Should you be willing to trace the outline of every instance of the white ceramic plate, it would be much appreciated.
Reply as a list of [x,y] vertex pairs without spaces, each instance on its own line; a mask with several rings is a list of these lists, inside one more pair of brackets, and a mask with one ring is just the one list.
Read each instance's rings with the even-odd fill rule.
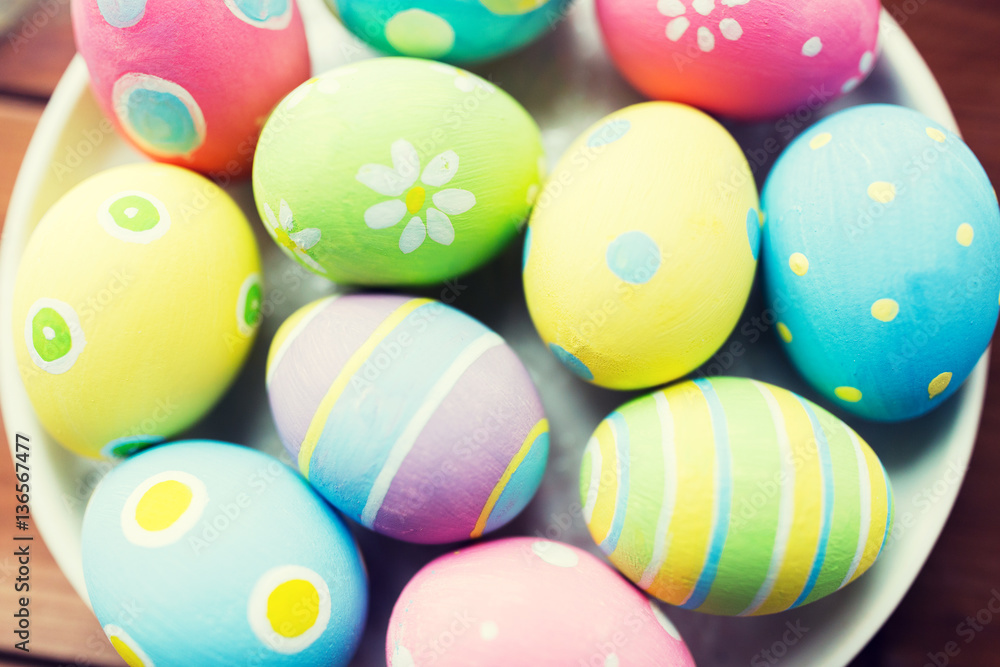
[[[847,664],[886,620],[913,581],[939,535],[959,489],[978,428],[988,371],[985,355],[963,388],[936,412],[917,421],[886,427],[846,418],[878,452],[890,475],[896,492],[896,528],[875,568],[850,587],[817,603],[779,615],[749,619],[712,617],[678,609],[668,609],[701,666],[766,665],[779,658],[784,666],[837,667]],[[0,394],[9,444],[20,431],[32,438],[32,514],[48,546],[71,583],[86,601],[80,556],[80,528],[87,498],[109,465],[85,461],[65,451],[46,436],[35,417],[20,380],[14,359],[10,315],[14,276],[29,235],[47,208],[75,184],[106,167],[143,160],[112,132],[102,130],[102,116],[87,87],[87,70],[78,57],[67,70],[38,126],[17,181],[3,236],[0,318]],[[541,491],[525,513],[499,534],[539,534],[571,542],[597,553],[580,516],[573,513],[581,451],[597,422],[635,393],[618,393],[586,385],[566,372],[540,342],[527,316],[520,284],[520,243],[481,271],[457,282],[455,304],[504,334],[526,363],[541,392],[552,425],[552,454]],[[478,70],[519,99],[540,123],[551,165],[579,133],[603,115],[641,99],[616,75],[602,49],[590,0],[580,0],[554,33],[519,54]],[[258,223],[256,229],[267,277],[265,320],[249,364],[230,393],[203,423],[185,435],[234,441],[258,447],[286,459],[267,408],[263,377],[267,348],[276,328],[295,308],[335,289],[327,281],[310,275],[282,255]],[[810,113],[775,124],[730,127],[747,151],[759,151],[771,135],[786,143],[789,126],[799,129],[844,105],[880,101],[907,104],[955,130],[955,121],[940,90],[922,59],[894,21],[883,13],[882,59],[868,83],[814,117]],[[416,569],[448,548],[409,545],[357,530],[371,573],[372,606],[367,633],[355,665],[383,665],[385,628],[396,596]],[[755,376],[818,399],[789,366],[772,334],[753,323],[770,321],[756,290],[733,336],[748,350],[740,359],[717,358],[725,374]],[[343,31],[318,0],[301,0],[316,72],[373,54]],[[248,183],[229,188],[254,222],[258,221]],[[403,103],[387,91],[385,104]],[[438,298],[443,293],[437,288],[424,293]]]

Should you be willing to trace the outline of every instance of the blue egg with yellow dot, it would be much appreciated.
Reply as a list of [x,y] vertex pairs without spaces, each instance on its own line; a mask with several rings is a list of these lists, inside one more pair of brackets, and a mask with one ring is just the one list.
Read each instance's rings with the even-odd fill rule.
[[954,133],[918,112],[897,105],[862,105],[835,114],[805,131],[780,156],[766,183],[762,200],[766,218],[762,248],[766,295],[771,308],[783,315],[775,327],[795,367],[830,401],[859,416],[877,421],[897,421],[917,417],[939,406],[962,385],[989,344],[1000,310],[1000,206],[984,169],[966,144]]
[[467,64],[491,60],[521,48],[539,37],[562,18],[571,0],[402,0],[388,5],[381,0],[327,0],[328,5],[350,31],[373,47],[385,53]]
[[368,606],[367,576],[358,548],[343,522],[298,474],[273,457],[245,447],[212,441],[187,441],[145,451],[114,468],[96,488],[86,510],[82,530],[82,556],[86,587],[96,616],[114,649],[132,667],[185,664],[211,665],[346,665],[360,642]]

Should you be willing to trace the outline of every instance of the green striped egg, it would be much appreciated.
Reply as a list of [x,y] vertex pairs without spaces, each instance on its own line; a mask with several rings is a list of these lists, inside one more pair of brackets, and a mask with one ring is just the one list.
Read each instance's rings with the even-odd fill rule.
[[764,615],[797,607],[828,595],[857,578],[875,562],[891,530],[893,499],[888,477],[876,454],[850,427],[825,410],[787,390],[755,380],[723,377],[686,381],[629,402],[600,422],[585,451],[580,480],[581,501],[591,535],[622,573],[652,595],[673,605],[719,615]]

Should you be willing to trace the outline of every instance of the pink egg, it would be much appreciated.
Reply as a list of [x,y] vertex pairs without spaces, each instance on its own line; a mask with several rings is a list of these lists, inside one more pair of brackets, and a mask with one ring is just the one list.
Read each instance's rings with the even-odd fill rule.
[[571,545],[536,538],[508,538],[456,551],[434,560],[415,575],[401,593],[390,619],[386,649],[388,667],[422,667],[426,665],[473,667],[520,665],[571,665],[575,667],[647,667],[651,665],[691,667],[695,664],[679,633],[658,607],[596,557]]
[[771,119],[801,109],[810,111],[856,88],[867,76],[875,64],[880,0],[619,0],[596,0],[598,17],[609,52],[621,73],[639,90],[652,98],[684,102],[716,113],[744,120]]
[[180,165],[217,176],[247,176],[260,128],[274,106],[289,92],[309,77],[310,65],[302,19],[293,0],[72,0],[72,15],[77,47],[87,64],[95,97],[121,134],[138,149],[156,160]]

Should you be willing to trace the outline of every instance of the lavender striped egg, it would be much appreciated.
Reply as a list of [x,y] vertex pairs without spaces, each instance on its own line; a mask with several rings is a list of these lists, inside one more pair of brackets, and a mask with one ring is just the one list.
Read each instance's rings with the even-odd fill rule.
[[711,378],[682,382],[635,400],[612,413],[598,426],[585,452],[580,482],[584,516],[594,540],[625,575],[655,597],[681,607],[719,615],[762,615],[797,607],[830,594],[862,575],[878,557],[891,531],[893,504],[890,482],[877,456],[849,426],[815,404],[779,387],[744,378]]
[[517,356],[499,335],[464,313],[434,300],[383,294],[361,294],[324,298],[299,309],[280,327],[272,343],[267,365],[267,386],[271,406],[281,439],[303,474],[326,499],[352,519],[379,533],[415,543],[444,543],[477,537],[505,524],[523,509],[539,486],[548,456],[548,424],[535,387]]

